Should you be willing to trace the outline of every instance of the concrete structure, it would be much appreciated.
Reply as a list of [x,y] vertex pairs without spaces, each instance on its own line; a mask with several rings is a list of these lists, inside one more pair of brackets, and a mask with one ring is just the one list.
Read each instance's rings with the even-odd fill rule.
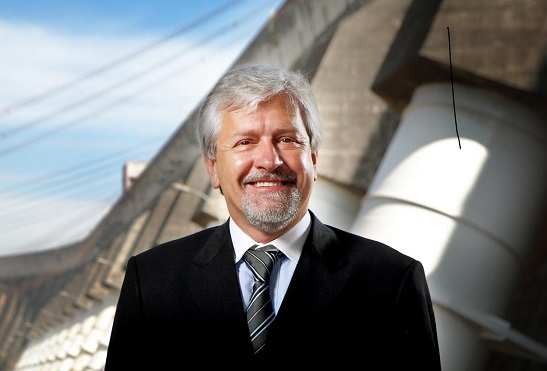
[[547,185],[547,145],[547,127],[531,112],[497,95],[461,85],[455,85],[455,94],[458,98],[458,124],[461,135],[461,151],[455,133],[450,83],[420,85],[406,111],[351,231],[382,241],[423,262],[434,300],[444,365],[446,370],[482,370],[488,358],[488,339],[500,337],[532,357],[547,359],[547,348],[510,328],[510,324],[503,317],[520,278],[537,237],[544,211]]
[[[493,370],[540,370],[546,368],[547,320],[547,258],[545,218],[547,173],[546,94],[545,63],[547,2],[536,0],[524,2],[458,0],[373,0],[367,1],[289,0],[236,63],[263,62],[304,70],[311,77],[325,125],[325,142],[319,154],[318,178],[310,207],[326,222],[383,241],[423,261],[428,273],[437,317],[444,370],[488,371]],[[193,134],[195,114],[184,123],[86,240],[40,253],[0,259],[0,370],[99,370],[103,366],[114,307],[128,257],[161,242],[193,232],[227,218],[219,194],[211,191]],[[452,72],[448,61],[447,27],[451,33]],[[454,113],[457,117],[459,139],[455,130]],[[451,95],[453,79],[455,104]]]

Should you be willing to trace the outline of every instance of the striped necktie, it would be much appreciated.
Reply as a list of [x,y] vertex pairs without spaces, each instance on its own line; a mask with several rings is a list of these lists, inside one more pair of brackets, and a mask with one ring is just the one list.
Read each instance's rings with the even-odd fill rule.
[[253,273],[255,281],[250,301],[247,310],[247,319],[251,340],[256,355],[264,345],[267,334],[267,328],[272,322],[275,316],[273,306],[271,302],[269,286],[270,275],[277,259],[282,253],[272,245],[261,246],[255,245],[245,252],[243,258]]

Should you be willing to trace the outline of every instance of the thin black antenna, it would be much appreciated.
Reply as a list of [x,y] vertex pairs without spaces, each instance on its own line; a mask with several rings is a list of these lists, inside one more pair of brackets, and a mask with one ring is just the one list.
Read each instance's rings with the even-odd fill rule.
[[458,128],[456,114],[455,100],[454,95],[454,83],[452,69],[451,49],[450,38],[450,32],[449,27],[447,27],[449,51],[450,71],[451,78],[452,98],[453,104],[453,108],[455,124],[456,132],[458,140],[459,147],[461,150],[461,146],[460,137],[458,132]]

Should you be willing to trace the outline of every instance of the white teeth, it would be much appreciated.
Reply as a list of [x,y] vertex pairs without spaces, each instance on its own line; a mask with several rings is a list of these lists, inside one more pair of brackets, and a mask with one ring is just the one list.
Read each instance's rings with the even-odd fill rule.
[[279,182],[257,182],[256,181],[255,186],[260,187],[264,187],[277,186],[281,183]]

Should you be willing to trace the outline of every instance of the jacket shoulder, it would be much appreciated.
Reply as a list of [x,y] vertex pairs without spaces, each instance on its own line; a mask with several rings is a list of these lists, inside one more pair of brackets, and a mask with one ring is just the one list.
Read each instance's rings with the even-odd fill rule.
[[365,257],[369,261],[378,263],[383,262],[397,263],[406,266],[417,262],[417,260],[380,241],[369,238],[328,225],[325,225],[334,235],[341,247],[349,249],[354,256],[360,256]]
[[136,255],[136,259],[141,260],[172,259],[176,257],[178,259],[186,257],[191,258],[214,236],[219,234],[223,234],[224,225],[207,228],[191,234],[175,239],[157,245]]

